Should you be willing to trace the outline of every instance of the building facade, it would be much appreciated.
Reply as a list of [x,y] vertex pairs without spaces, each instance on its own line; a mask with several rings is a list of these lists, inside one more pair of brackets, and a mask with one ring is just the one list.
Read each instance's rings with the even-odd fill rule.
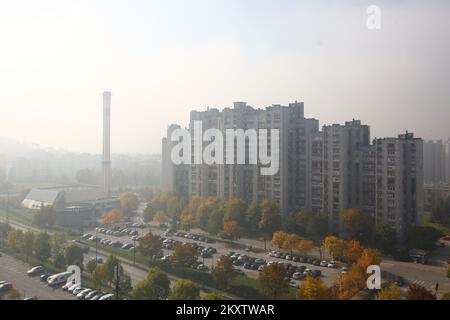
[[[392,225],[401,236],[408,226],[420,224],[424,207],[423,170],[423,141],[410,133],[402,134],[395,138],[376,139],[370,142],[370,127],[359,120],[354,120],[341,124],[326,125],[319,130],[319,120],[304,118],[304,104],[296,102],[287,106],[273,105],[264,109],[255,109],[243,102],[235,102],[233,108],[211,109],[202,112],[192,111],[190,117],[189,130],[191,134],[191,146],[195,143],[195,121],[202,121],[202,134],[208,129],[214,128],[223,132],[227,129],[279,129],[279,171],[274,175],[260,175],[261,164],[224,164],[194,164],[194,149],[191,155],[191,164],[173,165],[170,159],[170,151],[174,144],[170,140],[171,133],[180,126],[170,126],[163,141],[163,172],[164,186],[172,189],[189,199],[196,197],[216,197],[224,199],[240,198],[250,202],[259,201],[265,197],[270,197],[278,203],[282,213],[287,214],[304,209],[317,214],[327,214],[330,230],[336,234],[343,235],[340,216],[343,210],[349,208],[360,208],[372,217],[376,223],[384,223]],[[230,151],[225,137],[224,142],[225,147],[223,158],[232,151],[236,159],[237,149],[236,140],[232,145],[234,149]],[[247,161],[252,147],[245,141],[245,156]],[[209,143],[202,142],[204,148]]]

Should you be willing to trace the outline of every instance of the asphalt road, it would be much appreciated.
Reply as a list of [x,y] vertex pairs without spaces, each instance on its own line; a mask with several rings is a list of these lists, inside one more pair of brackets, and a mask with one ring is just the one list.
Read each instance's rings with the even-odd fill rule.
[[36,297],[40,300],[75,300],[75,297],[59,289],[52,290],[47,284],[40,281],[39,277],[30,277],[26,275],[26,271],[32,267],[25,263],[12,257],[3,254],[0,258],[0,281],[6,281],[12,283],[14,288],[22,294],[22,297]]

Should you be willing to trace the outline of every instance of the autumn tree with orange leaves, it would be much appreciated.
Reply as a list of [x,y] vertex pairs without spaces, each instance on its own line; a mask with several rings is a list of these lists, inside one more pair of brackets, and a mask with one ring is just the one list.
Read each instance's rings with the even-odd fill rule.
[[122,223],[124,219],[124,215],[122,210],[120,209],[113,209],[113,210],[107,213],[106,213],[102,216],[101,223],[106,226],[110,226],[108,227]]

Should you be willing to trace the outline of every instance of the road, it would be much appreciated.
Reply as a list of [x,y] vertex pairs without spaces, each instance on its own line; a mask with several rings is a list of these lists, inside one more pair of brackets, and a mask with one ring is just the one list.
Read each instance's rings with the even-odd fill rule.
[[22,297],[36,297],[40,300],[75,300],[75,297],[59,289],[54,290],[45,283],[41,282],[39,277],[30,277],[26,275],[26,271],[32,267],[27,264],[10,256],[3,254],[0,258],[0,281],[6,281],[12,283],[14,288],[22,294]]

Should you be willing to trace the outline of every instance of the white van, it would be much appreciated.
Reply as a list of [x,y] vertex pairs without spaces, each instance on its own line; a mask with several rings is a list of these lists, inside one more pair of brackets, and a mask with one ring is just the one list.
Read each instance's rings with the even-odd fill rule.
[[66,284],[68,279],[72,274],[71,272],[64,272],[50,276],[47,280],[48,285],[51,286],[55,286],[63,284]]

